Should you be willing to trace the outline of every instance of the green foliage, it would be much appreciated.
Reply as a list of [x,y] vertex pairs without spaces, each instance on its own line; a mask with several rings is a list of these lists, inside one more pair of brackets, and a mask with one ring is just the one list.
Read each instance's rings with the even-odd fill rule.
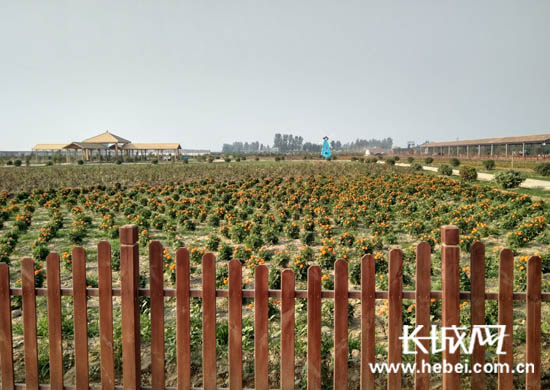
[[414,158],[410,156],[407,158],[407,161],[410,165],[414,160]]
[[434,159],[431,157],[426,157],[424,161],[425,161],[425,163],[429,165],[433,163]]
[[498,172],[495,176],[494,180],[498,183],[501,188],[505,189],[516,188],[526,179],[524,175],[520,172],[512,170],[508,170],[504,171]]
[[438,167],[438,173],[445,176],[452,176],[453,172],[452,168],[448,165],[444,164]]
[[412,165],[411,163],[411,169],[413,169],[415,171],[422,171],[422,169],[423,169],[421,164],[417,163],[413,163]]
[[469,182],[477,180],[477,172],[475,168],[471,167],[465,166],[460,169],[460,176],[461,180],[465,182]]
[[457,158],[451,158],[449,161],[450,165],[453,167],[458,167],[460,164],[460,160]]
[[490,159],[489,160],[485,160],[482,162],[483,166],[486,170],[493,170],[495,167],[495,161]]
[[534,169],[536,173],[542,176],[550,176],[550,163],[548,162],[543,162],[545,163],[540,163],[536,165]]

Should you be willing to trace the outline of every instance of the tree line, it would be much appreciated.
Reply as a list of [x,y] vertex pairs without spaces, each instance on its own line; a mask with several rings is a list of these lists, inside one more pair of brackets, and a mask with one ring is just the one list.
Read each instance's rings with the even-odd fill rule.
[[[282,153],[303,152],[320,153],[322,148],[322,143],[304,142],[303,137],[290,134],[286,134],[276,133],[274,137],[273,146],[265,145],[257,141],[253,142],[243,142],[237,141],[230,144],[223,144],[222,153],[262,153],[277,152]],[[332,151],[355,152],[361,151],[368,147],[378,147],[391,150],[393,143],[391,136],[383,139],[356,139],[355,141],[344,143],[338,140],[331,140],[330,144]]]

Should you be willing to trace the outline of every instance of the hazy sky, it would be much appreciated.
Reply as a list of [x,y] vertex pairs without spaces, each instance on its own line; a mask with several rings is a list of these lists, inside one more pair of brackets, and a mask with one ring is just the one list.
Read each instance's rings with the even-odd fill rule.
[[236,140],[272,143],[274,132],[290,132],[319,143],[325,135],[345,141],[357,138],[393,137],[397,144],[405,144],[407,140],[421,141],[542,133],[550,131],[550,1],[326,1],[35,1],[0,1],[0,150],[28,150],[36,143],[63,143],[85,139],[107,129],[134,142],[180,142],[184,148],[221,149],[222,143]]

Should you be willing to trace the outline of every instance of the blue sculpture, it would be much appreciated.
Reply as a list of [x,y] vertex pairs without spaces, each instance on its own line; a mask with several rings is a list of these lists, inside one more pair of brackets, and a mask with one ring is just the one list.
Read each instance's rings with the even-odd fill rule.
[[331,151],[327,136],[326,135],[323,139],[324,141],[323,143],[321,155],[326,159],[329,159],[331,156]]

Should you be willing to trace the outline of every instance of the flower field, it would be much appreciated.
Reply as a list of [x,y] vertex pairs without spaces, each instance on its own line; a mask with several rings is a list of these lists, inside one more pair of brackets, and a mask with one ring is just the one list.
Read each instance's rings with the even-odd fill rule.
[[[487,288],[496,292],[498,255],[501,248],[510,246],[516,253],[515,276],[516,292],[526,289],[526,259],[536,253],[543,258],[543,291],[550,291],[550,207],[544,202],[527,196],[399,168],[354,162],[261,164],[248,162],[220,166],[204,163],[187,166],[84,167],[88,180],[77,179],[77,167],[68,167],[67,175],[53,179],[54,187],[42,183],[31,185],[34,172],[30,171],[15,179],[11,170],[4,179],[4,192],[0,193],[0,261],[10,264],[13,287],[21,283],[17,271],[21,258],[31,256],[40,264],[35,272],[38,287],[46,284],[44,265],[49,251],[58,251],[62,260],[62,284],[71,286],[71,249],[79,244],[87,248],[87,284],[96,288],[96,244],[107,239],[113,247],[113,282],[119,282],[118,228],[129,223],[138,225],[141,259],[145,265],[151,240],[159,240],[164,244],[165,282],[170,287],[175,281],[175,249],[185,246],[189,249],[191,257],[192,285],[200,285],[200,264],[203,253],[213,252],[218,260],[216,277],[218,288],[225,288],[228,282],[227,261],[234,258],[242,261],[244,288],[253,288],[253,271],[258,264],[269,264],[269,288],[280,289],[280,273],[283,268],[293,268],[297,279],[297,290],[305,287],[307,267],[315,263],[321,266],[323,289],[333,289],[333,266],[337,258],[348,260],[352,289],[360,284],[360,257],[371,252],[376,258],[377,290],[387,290],[388,249],[402,247],[404,256],[404,290],[415,290],[415,245],[426,240],[434,251],[432,261],[434,270],[440,269],[439,244],[439,226],[457,224],[461,233],[461,290],[469,290],[470,273],[468,251],[477,239],[487,245]],[[253,380],[253,302],[244,300],[243,319],[244,381],[250,385]],[[227,301],[219,299],[217,335],[220,377],[227,379]],[[323,302],[323,372],[328,384],[331,371],[333,302]],[[66,378],[69,384],[74,372],[74,358],[71,351],[72,321],[70,297],[63,297],[63,323]],[[45,302],[38,297],[39,367],[44,382],[48,377],[47,320]],[[195,298],[192,305],[192,336],[193,370],[200,385],[201,301]],[[89,324],[90,350],[91,379],[99,378],[99,358],[97,313],[94,309],[94,298],[90,298]],[[359,342],[358,325],[359,311],[351,301],[350,306],[350,373],[357,375]],[[298,298],[296,317],[296,358],[305,359],[306,301]],[[387,306],[382,300],[377,308],[377,339],[381,341],[377,359],[383,359],[386,353],[384,346]],[[271,382],[277,385],[278,321],[270,321],[270,342],[273,368]],[[175,365],[175,324],[166,321],[166,354],[168,367]],[[142,297],[143,352],[147,356],[149,313],[147,298]],[[14,318],[14,333],[17,338],[15,356],[22,361],[22,327],[20,318]],[[550,341],[550,316],[543,305],[543,351]],[[404,299],[404,324],[414,324],[415,304]],[[487,302],[487,323],[496,322],[496,302]],[[270,299],[270,317],[279,316],[279,301]],[[520,332],[526,316],[518,306],[515,321]],[[432,300],[434,323],[439,321],[440,301]],[[148,285],[148,269],[142,266],[140,284]],[[441,289],[438,273],[433,273],[432,290]],[[468,302],[462,302],[464,324],[469,320]],[[121,367],[120,343],[115,347],[117,370]],[[174,302],[167,298],[167,319],[172,315]],[[149,367],[145,356],[142,368],[146,382]],[[14,191],[15,183],[22,183],[23,192]],[[120,324],[115,325],[115,341],[120,335]],[[550,361],[548,352],[543,352],[545,367]],[[521,351],[522,334],[514,339]],[[176,379],[168,375],[168,385]],[[98,171],[110,169],[107,176]],[[21,380],[23,370],[15,372]],[[304,388],[305,379],[296,386]],[[14,308],[21,304],[14,299]]]

